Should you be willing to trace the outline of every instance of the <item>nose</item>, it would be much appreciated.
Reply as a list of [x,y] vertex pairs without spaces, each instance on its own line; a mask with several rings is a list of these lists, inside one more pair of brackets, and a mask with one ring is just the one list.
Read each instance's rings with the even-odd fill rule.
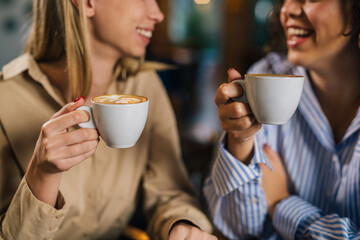
[[303,12],[302,7],[302,5],[301,0],[285,0],[281,8],[281,14],[285,15],[287,17],[297,17],[301,16],[302,12]]
[[152,0],[150,1],[149,2],[149,18],[154,21],[156,22],[154,23],[159,23],[163,21],[164,19],[164,15],[160,9],[158,4],[156,0]]

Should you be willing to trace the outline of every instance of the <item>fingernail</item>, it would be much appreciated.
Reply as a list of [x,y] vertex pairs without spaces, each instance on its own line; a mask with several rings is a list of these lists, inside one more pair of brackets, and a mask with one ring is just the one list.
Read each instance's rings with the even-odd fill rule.
[[81,97],[77,97],[74,101],[74,103],[80,100],[81,99],[85,99],[82,95]]
[[229,74],[231,70],[234,70],[234,68],[229,68],[227,72]]

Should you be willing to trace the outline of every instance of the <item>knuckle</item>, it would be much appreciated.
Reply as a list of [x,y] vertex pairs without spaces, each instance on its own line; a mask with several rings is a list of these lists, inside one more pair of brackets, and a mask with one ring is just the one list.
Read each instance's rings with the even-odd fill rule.
[[224,83],[222,84],[221,84],[217,91],[217,93],[215,97],[215,103],[218,105],[222,103],[223,103],[223,99],[224,99],[228,96],[228,92],[226,86],[228,84]]
[[84,153],[88,152],[89,149],[88,144],[84,143],[82,144],[80,144],[79,147],[79,151],[80,153]]
[[243,128],[247,128],[251,127],[251,126],[253,123],[252,119],[248,116],[244,116],[246,117],[243,117]]
[[238,102],[234,102],[233,104],[234,112],[236,115],[237,116],[242,117],[244,114],[245,116],[244,111],[244,107],[243,103]]
[[228,89],[225,87],[227,85],[223,84],[222,83],[222,87],[218,90],[220,90],[219,93],[220,97],[223,99],[229,95]]
[[50,121],[49,121],[45,123],[44,123],[41,128],[41,132],[42,136],[46,138],[46,137],[50,135],[50,132],[49,127]]
[[223,109],[219,109],[219,118],[221,121],[225,121],[227,118],[225,112],[224,113]]
[[82,141],[86,140],[89,136],[89,134],[87,130],[89,129],[87,129],[83,128],[85,129],[80,129],[79,136],[80,140]]
[[83,120],[82,113],[80,111],[76,111],[72,113],[72,118],[73,122],[78,123],[82,122]]

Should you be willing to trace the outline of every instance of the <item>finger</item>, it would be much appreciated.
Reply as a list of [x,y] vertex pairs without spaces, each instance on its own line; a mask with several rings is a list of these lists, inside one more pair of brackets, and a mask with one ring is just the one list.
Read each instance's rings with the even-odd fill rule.
[[236,70],[234,68],[230,68],[228,71],[228,82],[230,82],[237,79],[242,79],[242,77],[240,73]]
[[263,151],[265,154],[267,158],[270,162],[271,163],[277,163],[281,162],[281,159],[277,152],[273,151],[268,144],[265,144],[263,147]]
[[89,120],[89,114],[85,111],[74,111],[72,112],[66,113],[57,117],[57,118],[52,119],[46,123],[44,125],[42,129],[42,133],[45,137],[49,137],[66,132],[68,128],[69,128],[82,122],[85,122]]
[[56,147],[67,146],[81,143],[86,141],[97,140],[99,139],[99,134],[97,130],[89,128],[82,128],[67,132],[63,134],[55,136],[52,140],[53,142],[54,147]]
[[219,118],[222,120],[233,119],[237,119],[252,114],[251,110],[248,104],[245,104],[241,102],[232,102],[232,103],[224,105],[219,106]]
[[84,142],[83,142],[79,144],[76,144],[59,148],[52,148],[47,150],[47,155],[46,157],[48,161],[54,162],[59,161],[63,161],[63,159],[68,159],[75,158],[79,156],[82,156],[87,153],[92,151],[97,148],[99,140],[92,140]]
[[52,116],[51,119],[56,118],[59,116],[73,111],[84,104],[84,97],[78,97],[80,98],[76,98],[74,101],[67,104]]
[[64,159],[55,163],[56,170],[59,172],[67,171],[68,170],[85,160],[89,158],[91,155],[95,153],[96,149],[96,148],[90,151],[86,152],[81,155],[78,155],[70,158]]
[[177,230],[178,229],[173,229],[170,234],[169,236],[169,240],[185,240],[187,236],[188,232],[188,231],[183,229]]
[[203,239],[203,235],[201,230],[195,227],[191,227],[191,228],[186,239],[191,240],[201,240]]
[[218,107],[220,104],[224,104],[228,103],[231,98],[238,97],[242,95],[243,93],[241,86],[235,83],[223,83],[218,89],[215,98],[215,102]]
[[237,133],[238,131],[239,135],[240,135],[244,134],[248,132],[249,133],[245,135],[254,135],[260,129],[262,125],[256,121],[253,115],[249,115],[236,119],[230,119],[221,122],[222,126],[222,128],[226,131],[230,133],[233,132]]

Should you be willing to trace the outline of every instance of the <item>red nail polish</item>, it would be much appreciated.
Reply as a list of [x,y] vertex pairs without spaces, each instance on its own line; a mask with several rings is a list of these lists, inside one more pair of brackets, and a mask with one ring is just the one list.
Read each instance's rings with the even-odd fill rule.
[[74,103],[78,101],[82,98],[82,99],[86,99],[82,96],[81,97],[77,97],[74,101]]
[[229,74],[231,70],[234,70],[234,68],[229,68],[227,72]]
[[269,150],[271,149],[269,145],[268,145],[266,142],[263,146],[264,149]]

